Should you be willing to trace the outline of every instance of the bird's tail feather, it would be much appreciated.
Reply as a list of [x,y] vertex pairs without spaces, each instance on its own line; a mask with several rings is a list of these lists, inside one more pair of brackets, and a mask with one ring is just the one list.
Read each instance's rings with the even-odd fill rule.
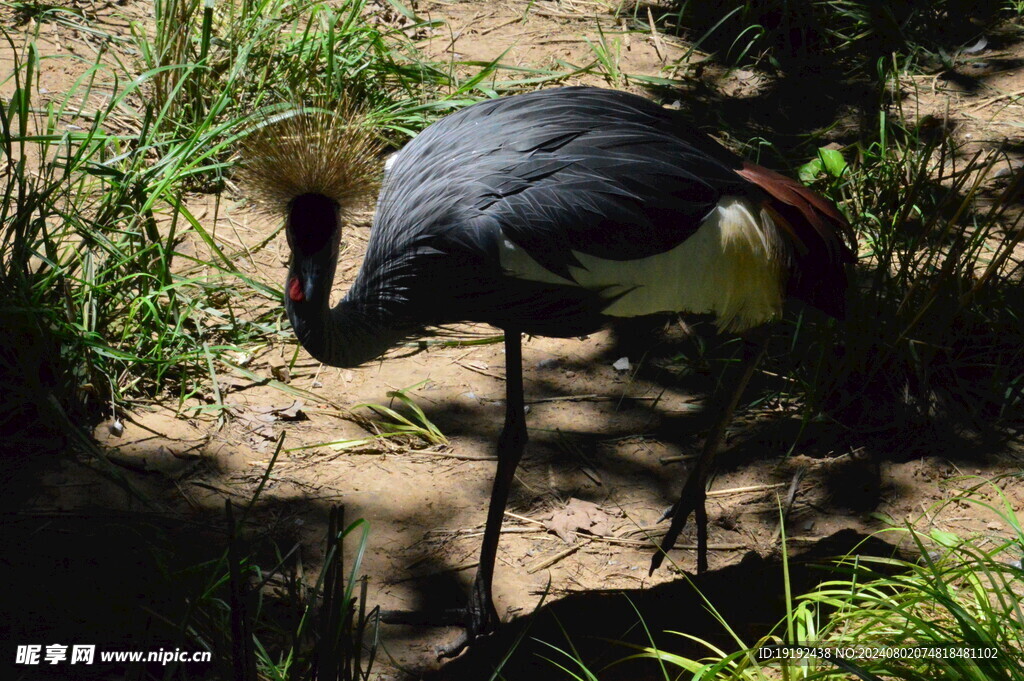
[[[781,228],[789,231],[800,247],[807,248],[810,242],[816,239],[821,241],[838,262],[852,262],[852,246],[854,238],[850,225],[834,204],[794,179],[746,161],[738,174],[759,187],[774,200],[766,207],[785,221]],[[794,209],[804,219],[792,220],[792,210],[780,209],[779,203]]]
[[764,207],[777,227],[793,247],[793,259],[788,289],[790,294],[834,316],[841,317],[845,314],[845,293],[847,286],[846,265],[855,262],[856,239],[851,226],[834,204],[797,181],[768,169],[745,161],[743,167],[736,172],[769,195]]

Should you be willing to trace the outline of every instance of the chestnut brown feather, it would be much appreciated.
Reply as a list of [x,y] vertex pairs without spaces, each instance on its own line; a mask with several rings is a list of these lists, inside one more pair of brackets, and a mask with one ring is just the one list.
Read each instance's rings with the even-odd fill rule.
[[794,248],[786,292],[840,319],[845,315],[848,280],[844,265],[852,264],[856,259],[856,241],[852,228],[834,204],[797,181],[768,169],[745,161],[737,173],[768,195],[763,207]]
[[[776,201],[796,209],[825,245],[837,262],[852,262],[852,246],[854,239],[852,228],[834,204],[797,181],[767,168],[745,161],[742,168],[737,173],[760,188]],[[808,236],[800,221],[786,220],[794,231],[794,235],[800,242],[803,248],[807,247]],[[788,212],[781,211],[778,206],[769,204],[776,214]]]

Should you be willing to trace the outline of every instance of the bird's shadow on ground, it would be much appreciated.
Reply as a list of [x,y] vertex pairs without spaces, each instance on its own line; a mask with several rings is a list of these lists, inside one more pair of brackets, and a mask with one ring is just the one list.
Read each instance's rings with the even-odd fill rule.
[[[709,654],[709,649],[687,637],[692,636],[728,651],[736,649],[736,636],[750,646],[772,631],[781,635],[785,629],[777,627],[786,614],[784,567],[780,556],[765,558],[751,551],[738,563],[713,571],[645,589],[575,592],[506,624],[498,633],[473,645],[464,655],[422,678],[432,681],[456,681],[495,678],[536,681],[567,678],[559,665],[578,673],[583,666],[608,681],[666,679],[657,662],[649,660],[613,664],[637,652],[637,646],[698,659]],[[850,554],[892,558],[897,550],[883,541],[846,530],[822,539],[788,563],[789,583],[793,593],[805,593],[835,575],[822,567],[833,564],[832,559]],[[670,678],[682,670],[668,665]],[[733,628],[731,632],[724,629],[719,616]]]

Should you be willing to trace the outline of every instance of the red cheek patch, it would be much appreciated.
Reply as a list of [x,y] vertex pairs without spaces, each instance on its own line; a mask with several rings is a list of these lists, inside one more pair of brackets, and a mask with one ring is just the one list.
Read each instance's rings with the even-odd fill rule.
[[305,299],[299,279],[297,277],[293,277],[289,280],[288,287],[288,297],[295,302],[300,302]]

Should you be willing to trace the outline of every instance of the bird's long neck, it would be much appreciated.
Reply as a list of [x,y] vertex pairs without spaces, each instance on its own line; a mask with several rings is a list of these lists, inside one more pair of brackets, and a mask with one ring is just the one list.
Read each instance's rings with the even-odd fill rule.
[[329,301],[336,271],[341,229],[335,205],[328,198],[315,194],[308,194],[296,198],[291,205],[286,228],[292,250],[292,255],[285,295],[286,310],[300,344],[316,359],[331,366],[353,367],[376,358],[409,333],[409,329],[393,324],[385,307],[364,297],[350,295],[332,308]]
[[374,312],[356,303],[343,300],[331,309],[325,296],[314,308],[307,300],[300,303],[286,302],[289,316],[298,340],[305,350],[317,360],[327,365],[339,367],[354,367],[379,357],[406,334],[386,327]]

